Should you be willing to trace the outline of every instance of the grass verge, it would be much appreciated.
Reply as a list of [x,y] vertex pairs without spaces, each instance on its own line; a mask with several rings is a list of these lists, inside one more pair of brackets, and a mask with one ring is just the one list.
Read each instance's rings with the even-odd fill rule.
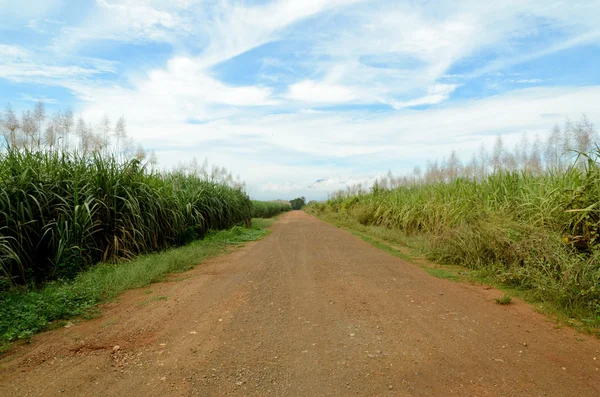
[[37,290],[20,288],[16,288],[0,294],[0,351],[6,349],[9,343],[18,339],[26,339],[39,332],[50,328],[59,321],[75,317],[90,318],[98,313],[98,304],[114,298],[126,290],[141,287],[160,280],[167,274],[189,270],[206,259],[224,252],[229,248],[239,246],[246,242],[258,240],[270,232],[265,229],[275,221],[268,219],[253,219],[253,228],[248,229],[237,226],[230,229],[209,233],[205,238],[184,246],[157,253],[139,256],[130,261],[116,264],[102,263],[79,274],[75,279],[67,281],[63,280],[54,281]]
[[380,226],[364,225],[347,215],[338,213],[309,211],[319,218],[351,233],[366,242],[397,257],[420,267],[432,276],[456,282],[465,282],[488,286],[501,290],[506,294],[501,299],[504,305],[511,302],[507,297],[516,297],[531,304],[535,310],[548,316],[557,326],[568,325],[584,333],[600,337],[600,319],[590,318],[589,313],[568,311],[562,306],[554,302],[543,299],[533,290],[504,283],[498,280],[499,269],[492,267],[487,267],[475,269],[459,265],[448,265],[432,262],[432,257],[435,262],[434,249],[431,244],[431,239],[424,235],[414,235],[408,236],[401,231]]

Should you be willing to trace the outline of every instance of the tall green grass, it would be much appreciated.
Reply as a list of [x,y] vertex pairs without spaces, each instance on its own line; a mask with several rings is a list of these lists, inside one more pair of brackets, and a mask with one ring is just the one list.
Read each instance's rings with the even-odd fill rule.
[[343,196],[339,195],[323,204],[313,204],[309,210],[318,213],[333,213],[351,218],[365,225],[383,226],[410,235],[425,235],[431,238],[430,254],[432,258],[442,263],[463,265],[486,272],[501,282],[525,289],[539,300],[553,302],[570,314],[600,324],[600,150],[576,160],[577,165],[562,171],[549,170],[536,174],[520,171],[496,173],[482,180],[459,178],[447,182],[425,183],[391,189],[376,187],[369,193]]
[[181,245],[203,236],[210,230],[227,229],[252,216],[253,205],[246,193],[241,189],[182,172],[164,173],[148,170],[139,159],[121,160],[115,156],[87,155],[54,151],[35,151],[8,149],[0,152],[0,289],[16,284],[38,284],[47,280],[72,277],[82,269],[98,262],[132,257],[139,254],[160,250],[173,245]]
[[253,200],[252,203],[253,206],[252,215],[253,218],[270,218],[277,215],[281,214],[283,212],[290,211],[291,207],[289,203],[281,202],[277,202],[259,201]]

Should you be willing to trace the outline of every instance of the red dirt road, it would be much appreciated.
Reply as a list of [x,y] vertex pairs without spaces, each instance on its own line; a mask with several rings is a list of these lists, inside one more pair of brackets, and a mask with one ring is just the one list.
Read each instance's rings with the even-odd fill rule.
[[209,261],[187,273],[175,275],[171,281],[124,293],[119,301],[106,305],[101,318],[36,336],[31,344],[16,348],[0,369],[0,396],[191,396],[352,396],[600,396],[600,341],[568,329],[555,329],[547,319],[520,302],[504,307],[493,302],[500,292],[439,279],[305,213],[295,211],[282,216],[269,236],[234,252]]

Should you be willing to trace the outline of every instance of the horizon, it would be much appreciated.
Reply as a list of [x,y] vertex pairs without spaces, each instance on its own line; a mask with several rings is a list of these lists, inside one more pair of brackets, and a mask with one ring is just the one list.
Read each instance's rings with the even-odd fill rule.
[[431,161],[439,161],[455,150],[462,161],[468,161],[482,144],[491,149],[499,134],[508,148],[516,146],[524,134],[545,139],[556,123],[563,125],[567,119],[577,120],[585,113],[593,123],[600,108],[600,76],[596,71],[600,55],[600,30],[597,26],[600,1],[507,1],[491,5],[479,2],[362,0],[250,1],[181,0],[167,4],[158,0],[94,1],[47,0],[33,5],[0,0],[0,113],[9,101],[18,114],[42,99],[49,113],[71,107],[75,113],[96,124],[106,112],[113,123],[124,114],[129,135],[158,156],[159,168],[167,169],[195,159],[224,167],[245,181],[252,199],[287,200],[302,196],[309,200],[324,200],[329,192],[360,183],[368,183],[387,173],[404,174]]

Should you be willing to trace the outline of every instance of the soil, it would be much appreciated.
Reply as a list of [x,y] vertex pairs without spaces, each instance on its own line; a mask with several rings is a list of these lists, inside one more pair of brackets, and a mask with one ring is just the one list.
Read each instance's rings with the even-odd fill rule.
[[519,300],[505,307],[494,303],[501,291],[432,277],[423,270],[375,248],[351,234],[297,210],[279,217],[269,236],[233,252],[207,261],[190,272],[173,275],[168,281],[125,293],[116,301],[103,305],[101,317],[37,335],[30,344],[16,345],[0,365],[0,396],[192,396],[454,396],[600,396],[600,341],[567,328],[560,328]]

